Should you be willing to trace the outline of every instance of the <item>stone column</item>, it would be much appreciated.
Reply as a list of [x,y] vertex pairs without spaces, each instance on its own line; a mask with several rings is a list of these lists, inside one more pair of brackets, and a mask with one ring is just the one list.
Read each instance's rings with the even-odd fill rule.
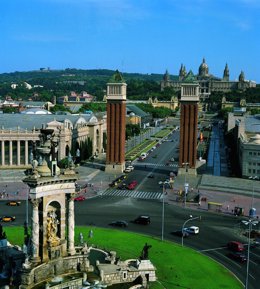
[[20,166],[20,155],[21,157],[20,148],[21,150],[20,145],[20,140],[17,140],[17,166]]
[[9,165],[12,166],[13,162],[13,151],[12,140],[10,140],[9,143]]
[[31,201],[33,205],[32,222],[32,261],[37,263],[38,262],[40,261],[39,254],[39,212],[38,208],[39,204],[41,201],[40,199],[35,199]]
[[5,164],[5,142],[6,141],[2,140],[1,145],[2,160],[2,166],[6,165]]
[[74,238],[75,234],[74,232],[75,226],[74,209],[74,199],[75,195],[73,194],[71,194],[69,198],[68,218],[68,253],[69,255],[73,255],[76,253],[74,243]]
[[28,165],[28,142],[29,141],[25,140],[25,165]]

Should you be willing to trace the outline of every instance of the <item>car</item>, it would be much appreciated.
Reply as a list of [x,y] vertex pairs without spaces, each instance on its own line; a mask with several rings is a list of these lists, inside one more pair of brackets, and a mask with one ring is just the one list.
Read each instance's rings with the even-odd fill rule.
[[241,252],[245,250],[244,245],[241,243],[237,241],[230,241],[229,243],[228,241],[227,248],[230,250],[234,252]]
[[146,177],[150,178],[154,178],[154,174],[150,174]]
[[127,187],[128,190],[134,190],[137,185],[137,181],[135,180],[131,182],[130,182]]
[[5,222],[11,222],[15,221],[16,217],[14,216],[2,216],[4,217],[0,217],[0,221]]
[[126,173],[130,173],[132,170],[128,167],[123,171]]
[[123,183],[119,185],[118,188],[119,190],[123,190],[127,189],[127,184],[125,183]]
[[132,172],[134,170],[134,166],[130,165],[131,166],[127,166],[127,169],[130,169]]
[[141,215],[137,217],[133,222],[137,224],[141,224],[146,225],[150,224],[151,220],[150,221],[150,216],[148,215]]
[[185,238],[189,237],[190,234],[186,231],[185,230],[181,231],[183,230],[175,230],[177,231],[173,231],[172,234],[178,236]]
[[19,201],[10,201],[6,203],[6,205],[11,206],[20,206],[21,204],[21,202]]
[[116,220],[118,221],[114,221],[109,224],[110,226],[121,227],[127,227],[128,225],[129,224],[125,221],[123,220]]
[[195,234],[193,235],[199,234],[199,227],[195,226],[191,226],[187,228],[182,229],[185,231],[189,233],[190,234]]
[[247,261],[247,258],[243,253],[239,252],[230,252],[226,255],[230,258],[236,261],[243,263]]
[[75,201],[84,201],[85,199],[85,197],[83,196],[77,196],[79,197],[75,197],[74,200]]

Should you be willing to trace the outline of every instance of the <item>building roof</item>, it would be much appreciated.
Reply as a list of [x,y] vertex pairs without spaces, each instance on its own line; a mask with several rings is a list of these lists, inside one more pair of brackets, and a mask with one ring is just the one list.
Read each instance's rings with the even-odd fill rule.
[[47,123],[55,121],[62,122],[62,124],[65,120],[69,120],[73,125],[74,126],[79,122],[87,122],[85,123],[91,122],[97,120],[93,115],[87,116],[89,115],[49,115],[29,114],[0,114],[0,128],[4,129],[17,130],[18,126],[21,130],[25,130],[25,129],[29,130],[38,129],[42,128],[43,124],[47,124]]
[[20,113],[23,114],[39,114],[43,115],[48,114],[53,114],[47,110],[39,108],[33,107],[34,108],[30,108],[25,110]]
[[149,115],[149,114],[145,112],[141,109],[135,105],[133,104],[128,104],[126,105],[127,115],[128,115],[132,112],[136,115],[141,117],[145,117]]
[[246,116],[245,119],[245,131],[247,132],[256,133],[260,133],[260,114],[258,115],[250,116]]

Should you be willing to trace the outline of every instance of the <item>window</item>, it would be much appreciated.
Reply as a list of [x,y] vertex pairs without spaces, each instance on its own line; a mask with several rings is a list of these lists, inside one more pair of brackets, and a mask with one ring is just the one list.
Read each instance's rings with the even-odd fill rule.
[[252,155],[252,152],[249,152],[249,155]]
[[127,272],[125,272],[127,271],[123,272],[123,279],[127,279]]

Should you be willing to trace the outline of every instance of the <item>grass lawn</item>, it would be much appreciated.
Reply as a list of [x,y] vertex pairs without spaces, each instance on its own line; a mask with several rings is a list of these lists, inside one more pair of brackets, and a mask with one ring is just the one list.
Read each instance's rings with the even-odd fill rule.
[[[164,288],[171,289],[179,288],[192,289],[239,289],[243,288],[242,284],[226,269],[214,261],[199,253],[193,250],[168,241],[160,241],[159,239],[144,235],[136,234],[113,229],[106,229],[94,227],[76,227],[75,232],[75,244],[79,243],[79,232],[83,233],[84,239],[89,245],[95,245],[108,251],[116,251],[121,260],[136,258],[140,256],[143,247],[146,242],[153,247],[149,251],[149,258],[157,269],[156,274],[158,281],[151,284],[150,289],[160,289]],[[22,245],[23,239],[23,227],[5,227],[3,228],[7,235],[9,242],[13,244]],[[88,233],[91,228],[93,231],[93,238],[88,239]]]

